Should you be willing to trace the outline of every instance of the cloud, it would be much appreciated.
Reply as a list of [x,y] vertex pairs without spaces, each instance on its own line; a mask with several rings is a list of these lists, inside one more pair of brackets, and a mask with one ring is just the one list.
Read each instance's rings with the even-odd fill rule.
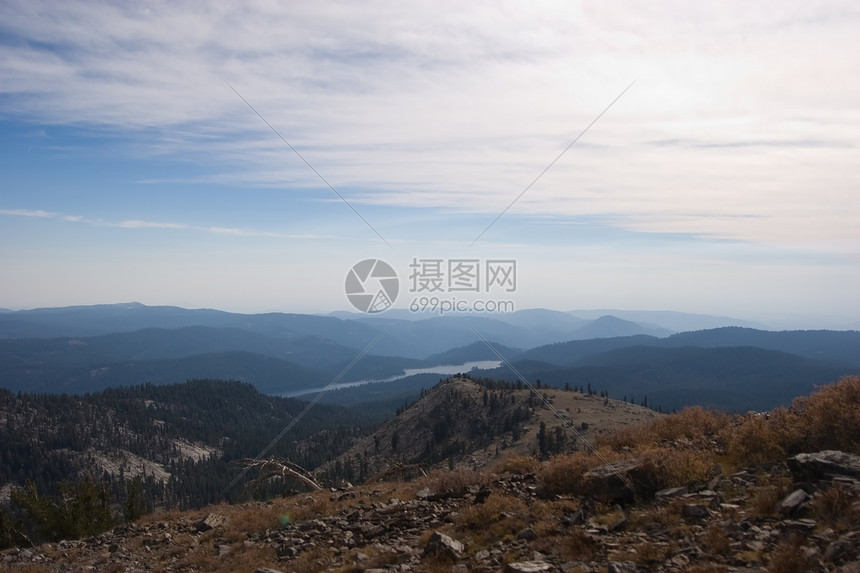
[[16,209],[0,209],[0,214],[4,215],[26,217],[51,218],[55,218],[57,214],[40,210]]
[[241,237],[262,237],[276,239],[312,240],[327,239],[336,239],[336,235],[301,233],[294,234],[214,226],[204,226],[182,223],[150,221],[133,219],[118,221],[110,221],[99,218],[91,218],[75,215],[68,215],[40,210],[16,209],[0,209],[0,215],[20,217],[34,217],[52,219],[68,222],[79,223],[94,227],[101,227],[136,230],[141,229],[170,230],[183,230]]
[[[129,152],[149,157],[175,157],[205,167],[203,175],[143,179],[149,183],[170,181],[286,189],[319,189],[323,201],[331,195],[316,177],[221,80],[226,79],[353,205],[496,216],[629,81],[642,77],[632,90],[514,206],[513,212],[527,216],[601,214],[614,225],[638,232],[689,233],[726,240],[808,245],[818,248],[860,243],[855,221],[860,214],[855,146],[860,129],[857,23],[860,17],[852,2],[664,3],[545,2],[532,5],[473,2],[441,8],[431,2],[330,2],[304,5],[258,3],[251,10],[238,2],[149,4],[52,3],[31,0],[4,3],[1,21],[4,117],[99,129],[129,141]],[[172,224],[131,220],[114,224],[134,228]],[[230,234],[237,230],[218,228],[207,232]],[[722,215],[694,216],[703,209]]]

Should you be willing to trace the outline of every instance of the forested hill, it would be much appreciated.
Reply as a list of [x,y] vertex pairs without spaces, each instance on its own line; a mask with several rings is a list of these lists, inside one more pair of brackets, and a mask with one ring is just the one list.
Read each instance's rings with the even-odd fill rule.
[[[59,481],[91,477],[109,486],[114,496],[121,499],[126,489],[126,481],[137,476],[142,480],[148,505],[196,507],[238,494],[242,484],[229,492],[227,486],[239,471],[230,463],[238,459],[257,456],[308,404],[298,400],[262,395],[249,384],[198,379],[186,383],[160,386],[148,385],[119,388],[82,396],[16,394],[0,389],[0,488],[33,480],[40,491],[54,493]],[[358,410],[318,404],[271,448],[269,455],[287,458],[311,470],[350,447],[355,438],[374,430],[375,422]]]

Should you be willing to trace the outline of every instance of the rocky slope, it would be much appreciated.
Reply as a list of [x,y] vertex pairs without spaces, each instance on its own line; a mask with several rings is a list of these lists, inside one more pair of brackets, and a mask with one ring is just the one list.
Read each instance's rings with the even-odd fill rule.
[[544,454],[575,451],[602,433],[650,421],[660,416],[656,411],[641,406],[582,393],[551,388],[537,390],[496,388],[491,383],[456,377],[442,381],[419,400],[385,423],[372,435],[360,439],[347,452],[317,470],[317,475],[323,477],[335,467],[362,482],[399,464],[408,465],[419,463],[426,468],[436,466],[467,465],[474,469],[487,467],[512,454],[541,456],[539,435],[543,423],[546,440]]
[[[0,558],[0,566],[10,571],[253,571],[263,566],[282,571],[509,571],[513,572],[636,571],[826,571],[857,572],[860,530],[858,501],[860,466],[860,456],[827,452],[798,456],[770,468],[746,468],[729,475],[716,475],[705,488],[679,488],[658,492],[653,502],[624,507],[589,502],[588,498],[543,497],[538,473],[504,472],[495,476],[468,472],[439,473],[409,484],[386,484],[302,495],[272,502],[208,508],[207,512],[166,515],[125,526],[89,539],[7,551]],[[821,500],[837,483],[854,497],[842,523],[821,512]],[[780,482],[792,492],[765,500],[760,489]]]
[[792,409],[735,418],[695,409],[599,436],[591,450],[557,455],[542,463],[529,456],[507,456],[487,470],[437,470],[424,477],[294,495],[263,503],[211,506],[202,511],[155,515],[87,539],[9,550],[0,554],[0,567],[12,571],[232,571],[423,572],[621,572],[652,571],[708,573],[765,571],[776,573],[815,571],[860,573],[860,459],[856,430],[860,421],[860,378],[849,378],[796,402]]

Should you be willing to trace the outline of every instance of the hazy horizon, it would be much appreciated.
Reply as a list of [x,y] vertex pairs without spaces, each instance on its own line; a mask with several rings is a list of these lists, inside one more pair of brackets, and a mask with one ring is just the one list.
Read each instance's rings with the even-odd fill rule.
[[[516,308],[513,312],[526,311],[548,311],[568,314],[587,320],[592,320],[605,315],[628,315],[623,319],[644,324],[649,324],[649,315],[654,315],[655,325],[660,315],[680,315],[716,319],[721,319],[747,327],[769,330],[820,329],[843,330],[860,330],[860,323],[841,316],[817,316],[798,314],[778,314],[751,316],[715,314],[680,311],[669,309],[596,308],[592,309],[557,309],[542,307],[531,307],[527,308]],[[206,306],[191,306],[148,304],[138,301],[123,301],[81,305],[72,305],[20,308],[11,308],[0,304],[0,312],[14,312],[74,307],[140,305],[151,307],[173,307],[188,310],[210,310],[247,315],[275,313],[346,317],[353,319],[381,319],[416,320],[434,318],[442,316],[477,316],[505,321],[504,315],[512,312],[482,312],[484,313],[453,312],[442,313],[429,311],[417,312],[396,305],[380,313],[368,314],[352,308],[324,309],[297,309],[285,308],[265,309],[257,311],[238,308],[226,308]]]

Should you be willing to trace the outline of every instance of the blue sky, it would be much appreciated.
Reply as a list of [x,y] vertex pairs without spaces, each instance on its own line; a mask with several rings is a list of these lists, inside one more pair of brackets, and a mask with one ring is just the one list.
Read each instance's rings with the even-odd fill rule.
[[[519,262],[515,307],[668,309],[752,318],[796,316],[798,325],[857,325],[860,315],[856,286],[860,281],[860,76],[860,9],[853,2],[643,2],[449,3],[409,2],[233,3],[69,3],[5,0],[0,12],[0,307],[19,308],[130,301],[243,311],[326,311],[349,308],[342,285],[350,265],[367,257],[385,258],[405,277],[411,258],[513,258]],[[470,243],[635,79],[633,86],[470,248]],[[373,231],[224,83],[228,82],[371,224]]]

